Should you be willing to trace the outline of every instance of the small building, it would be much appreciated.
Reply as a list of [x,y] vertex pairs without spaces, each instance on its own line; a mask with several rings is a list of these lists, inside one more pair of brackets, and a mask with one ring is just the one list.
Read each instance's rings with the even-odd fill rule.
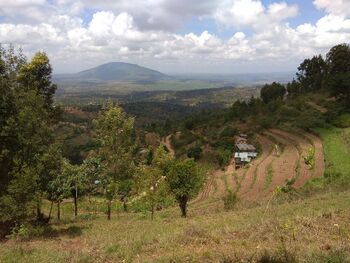
[[236,150],[234,155],[235,163],[235,167],[237,168],[241,167],[250,162],[255,158],[257,157],[257,153],[256,149],[253,145],[246,143],[248,142],[242,143],[242,141],[240,140],[236,140],[236,145],[235,143]]

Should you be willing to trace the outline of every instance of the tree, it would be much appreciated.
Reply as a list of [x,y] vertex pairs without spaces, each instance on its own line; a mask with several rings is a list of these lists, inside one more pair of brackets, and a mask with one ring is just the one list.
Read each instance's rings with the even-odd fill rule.
[[53,104],[53,96],[57,88],[57,86],[51,82],[52,68],[50,64],[49,59],[45,52],[39,52],[35,54],[30,63],[26,64],[20,69],[19,74],[18,80],[23,85],[20,87],[26,90],[34,90],[41,96],[42,96],[45,102],[45,106],[49,109],[51,109]]
[[89,196],[97,193],[100,183],[100,181],[99,181],[104,170],[104,168],[99,158],[90,156],[83,161],[82,168],[83,177],[85,178],[85,190]]
[[327,70],[327,64],[324,60],[321,55],[317,55],[319,56],[315,56],[310,59],[306,59],[302,62],[298,68],[297,78],[301,86],[302,91],[312,91],[322,89],[324,86]]
[[[57,203],[57,219],[60,220],[60,214],[61,216],[60,209],[60,205],[64,198],[66,198],[70,196],[70,189],[71,191],[70,180],[69,178],[71,174],[70,168],[71,169],[69,161],[65,159],[62,159],[62,164],[60,173],[57,174],[54,179],[49,182],[48,185],[48,200],[52,201]],[[51,216],[51,211],[50,214]]]
[[[57,144],[52,144],[46,152],[45,152],[40,160],[37,171],[39,177],[37,181],[37,192],[36,196],[37,208],[37,221],[41,221],[45,220],[44,215],[41,211],[42,200],[45,193],[51,195],[50,191],[54,189],[49,185],[55,180],[58,175],[62,173],[62,168],[64,161],[62,154],[61,147]],[[50,220],[52,207],[52,203],[48,219]]]
[[342,73],[350,72],[350,48],[348,44],[340,44],[331,48],[326,57],[326,61],[328,65],[329,70],[328,71],[330,75]]
[[174,162],[171,166],[166,179],[170,190],[173,195],[178,202],[180,207],[182,216],[185,217],[187,216],[187,204],[189,200],[197,195],[202,186],[204,177],[193,159],[187,159],[183,160],[178,160]]
[[146,193],[146,201],[149,203],[151,211],[151,217],[153,221],[155,206],[160,206],[166,196],[168,192],[167,185],[165,181],[166,176],[173,161],[173,158],[170,153],[166,151],[164,145],[159,145],[155,151],[153,157],[152,161],[150,166],[143,166],[141,169],[141,177],[139,181],[139,185],[142,185],[141,189]]
[[[47,183],[45,177],[47,174],[42,168],[45,162],[45,154],[48,152],[53,141],[51,125],[53,113],[52,101],[47,101],[47,99],[38,92],[38,88],[43,89],[53,85],[50,80],[51,76],[51,72],[45,72],[48,74],[40,74],[32,81],[34,72],[29,70],[33,68],[49,67],[49,60],[41,61],[34,59],[27,63],[25,58],[20,51],[16,54],[12,46],[7,51],[0,46],[0,102],[1,106],[0,129],[0,224],[4,223],[25,220],[32,215],[33,204],[36,203],[37,210],[41,216],[40,208],[39,197],[45,187],[42,185]],[[45,170],[55,169],[55,167],[48,165]]]
[[139,168],[138,176],[137,180],[137,192],[142,196],[143,196],[146,203],[148,205],[151,212],[151,219],[153,220],[156,207],[161,205],[163,199],[167,192],[166,190],[165,177],[162,170],[158,167],[154,166],[148,166],[144,165]]
[[350,102],[350,48],[348,44],[341,44],[336,46],[335,46],[328,52],[326,60],[329,68],[328,75],[329,75],[328,80],[328,84],[332,94],[337,97],[344,98]]
[[288,97],[291,96],[300,94],[301,90],[301,88],[300,83],[293,79],[293,81],[288,83],[287,85]]
[[135,168],[133,157],[135,145],[134,134],[134,118],[128,118],[119,106],[114,106],[112,102],[109,102],[106,109],[99,114],[98,118],[94,122],[98,138],[101,146],[98,150],[97,153],[103,164],[105,169],[101,177],[101,182],[104,188],[107,201],[107,215],[109,220],[111,217],[111,205],[113,201],[119,193],[124,204],[124,208],[126,208],[127,199],[130,193],[133,180],[133,176]]
[[66,161],[64,167],[64,171],[67,182],[69,190],[70,193],[73,198],[74,202],[74,212],[75,218],[78,214],[78,196],[82,195],[87,187],[87,178],[85,178],[85,174],[82,170],[83,167],[79,165],[74,165],[69,163],[69,161]]
[[261,90],[261,96],[262,100],[266,103],[279,99],[282,99],[286,92],[286,91],[285,87],[282,84],[274,82],[271,84],[266,84]]

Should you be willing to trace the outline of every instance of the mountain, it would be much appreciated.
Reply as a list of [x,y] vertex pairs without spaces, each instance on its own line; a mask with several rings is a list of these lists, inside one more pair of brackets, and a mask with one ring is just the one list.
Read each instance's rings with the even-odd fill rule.
[[173,78],[160,72],[144,67],[134,64],[119,62],[111,62],[86,70],[73,74],[68,74],[56,75],[54,79],[61,80],[86,81],[109,82],[124,82],[151,83],[163,80],[169,80]]

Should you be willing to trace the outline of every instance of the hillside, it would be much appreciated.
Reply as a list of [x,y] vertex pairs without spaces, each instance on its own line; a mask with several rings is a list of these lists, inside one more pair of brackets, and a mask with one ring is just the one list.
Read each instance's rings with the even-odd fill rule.
[[[54,220],[51,228],[41,228],[40,236],[25,242],[8,241],[0,246],[0,261],[5,263],[44,262],[86,262],[151,262],[214,262],[219,263],[242,262],[292,263],[297,262],[322,263],[340,263],[349,262],[348,252],[350,248],[349,243],[350,191],[320,194],[305,200],[298,200],[280,204],[276,201],[256,207],[239,206],[235,211],[225,212],[220,199],[213,200],[190,206],[190,218],[186,219],[180,218],[177,209],[173,208],[158,212],[153,222],[147,214],[121,212],[110,221],[105,220],[101,199],[90,202],[86,200],[81,204],[82,210],[78,219],[74,219],[72,202],[63,204],[62,215],[64,219],[60,222]],[[91,209],[98,206],[102,210],[92,213]]]
[[119,62],[111,62],[89,69],[74,74],[56,75],[56,80],[85,81],[108,82],[126,82],[147,83],[151,83],[164,80],[169,80],[173,78],[160,72],[144,67],[134,64]]

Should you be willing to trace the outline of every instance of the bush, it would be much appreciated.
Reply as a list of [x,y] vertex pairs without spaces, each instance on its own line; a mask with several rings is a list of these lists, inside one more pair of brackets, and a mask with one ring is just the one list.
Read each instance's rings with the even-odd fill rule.
[[194,146],[188,149],[187,154],[188,157],[191,158],[195,158],[193,159],[198,160],[200,159],[202,155],[202,151],[201,147],[197,145],[198,146]]
[[233,138],[232,137],[238,134],[238,129],[230,126],[226,127],[225,127],[223,131],[220,133],[220,137],[222,138],[229,137]]
[[223,198],[224,203],[224,207],[226,211],[233,210],[235,207],[238,201],[238,199],[237,195],[230,190],[229,190],[227,195]]
[[347,114],[343,114],[337,117],[334,121],[334,125],[341,128],[345,128],[350,127],[350,113],[345,113]]
[[216,158],[220,167],[223,168],[228,164],[231,158],[231,151],[222,149],[219,149],[216,153]]
[[41,236],[44,234],[45,230],[45,228],[44,227],[34,226],[30,224],[26,223],[27,224],[21,224],[16,226],[11,230],[11,234],[7,236],[7,238],[14,239],[18,241],[26,241],[34,237]]

